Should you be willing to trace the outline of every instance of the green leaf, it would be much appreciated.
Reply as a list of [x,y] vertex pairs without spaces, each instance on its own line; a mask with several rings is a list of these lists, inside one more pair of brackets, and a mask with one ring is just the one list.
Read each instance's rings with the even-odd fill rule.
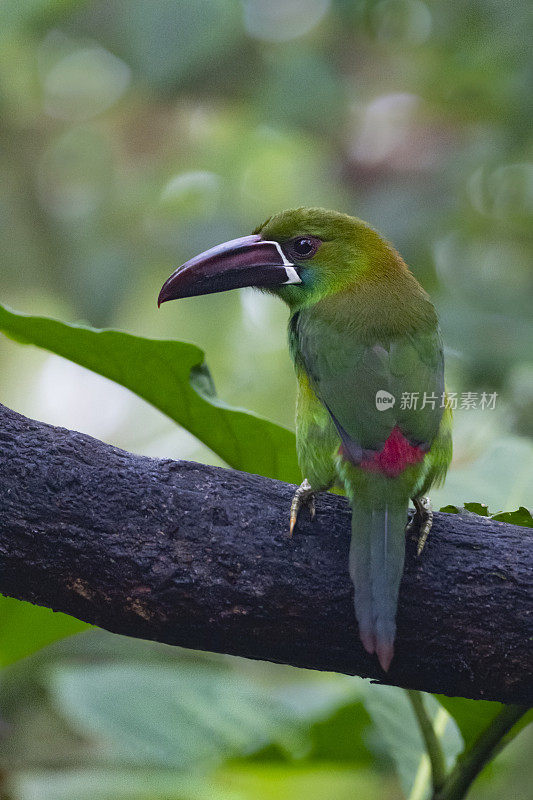
[[[372,685],[364,696],[364,704],[373,721],[384,744],[396,764],[403,790],[410,800],[424,800],[430,796],[431,784],[431,775],[429,761],[416,719],[406,693],[395,687],[380,685]],[[447,766],[451,766],[462,748],[462,739],[451,717],[431,695],[425,694],[424,699],[427,712],[432,721],[444,754]]]
[[475,502],[464,502],[464,509],[470,512],[482,516],[488,516],[489,514],[487,505],[483,503]]
[[196,764],[212,764],[223,758],[249,753],[271,742],[277,742],[284,748],[301,750],[304,739],[291,712],[268,691],[247,680],[245,676],[233,672],[182,664],[175,666],[125,664],[121,665],[90,665],[82,669],[74,667],[58,667],[51,673],[50,686],[56,707],[83,736],[106,744],[123,765],[187,769]]
[[358,764],[362,766],[370,766],[375,760],[368,741],[372,723],[362,701],[343,706],[325,720],[315,723],[310,730],[310,736],[312,745],[306,760],[329,762],[339,764]]
[[176,421],[209,447],[233,468],[291,482],[299,482],[300,474],[296,457],[294,433],[250,412],[229,406],[215,397],[212,379],[204,361],[204,353],[197,346],[183,342],[148,339],[113,330],[99,330],[79,325],[69,325],[52,319],[15,313],[0,306],[0,331],[21,343],[39,346],[92,370],[128,388]]
[[502,703],[478,700],[473,700],[457,697],[449,697],[439,694],[435,696],[440,703],[454,719],[460,731],[464,741],[465,749],[470,746],[481,731],[487,726],[503,707]]
[[527,527],[533,527],[533,518],[530,511],[522,505],[518,510],[510,512],[501,512],[490,516],[492,519],[505,522],[516,525]]
[[67,615],[11,598],[0,596],[0,667],[4,667],[16,661],[29,655],[54,641],[90,628],[87,624]]
[[[435,695],[436,698],[454,719],[460,731],[464,741],[464,751],[468,750],[479,735],[493,720],[504,707],[502,703],[479,700],[474,700],[457,697],[450,697],[443,695]],[[533,709],[523,717],[519,721],[511,731],[512,738],[533,720]],[[506,736],[506,741],[510,740]]]
[[[309,677],[304,673],[305,677],[274,690],[274,696],[282,701],[293,717],[305,725],[308,736],[308,746],[305,754],[298,754],[301,760],[316,762],[368,765],[375,759],[368,740],[373,725],[361,699],[367,688],[363,681],[339,675],[317,676]],[[247,761],[272,762],[287,761],[291,754],[280,752],[279,748],[269,747],[248,757]]]
[[[464,504],[464,509],[472,513],[475,513],[481,516],[487,516],[497,521],[501,521],[525,527],[533,527],[533,518],[531,512],[523,506],[514,511],[506,512],[501,512],[490,515],[487,504],[476,502],[468,502]],[[460,513],[460,509],[456,506],[452,505],[447,505],[439,509],[442,512],[455,514]]]

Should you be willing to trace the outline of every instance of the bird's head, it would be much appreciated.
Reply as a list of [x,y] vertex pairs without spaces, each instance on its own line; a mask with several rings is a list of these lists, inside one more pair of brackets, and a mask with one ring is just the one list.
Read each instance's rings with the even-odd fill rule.
[[277,294],[294,310],[312,305],[322,298],[344,290],[364,279],[373,263],[388,260],[393,251],[376,232],[362,221],[344,214],[317,208],[301,208],[284,211],[271,217],[250,235],[221,244],[194,257],[175,270],[162,287],[159,297],[159,304],[174,299],[223,291],[243,287],[255,287]]

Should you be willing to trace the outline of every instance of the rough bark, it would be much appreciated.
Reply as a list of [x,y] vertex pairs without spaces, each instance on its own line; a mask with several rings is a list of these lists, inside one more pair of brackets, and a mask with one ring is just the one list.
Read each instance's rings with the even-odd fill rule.
[[424,554],[417,559],[413,543],[409,542],[399,606],[396,654],[387,676],[359,644],[352,606],[352,592],[347,567],[351,513],[345,499],[329,494],[318,497],[315,522],[303,511],[295,537],[289,539],[287,515],[294,486],[256,476],[192,463],[150,459],[130,454],[81,434],[29,420],[0,405],[0,592],[62,611],[117,633],[188,647],[368,677],[391,684],[452,695],[531,704],[531,530],[470,515],[437,514]]

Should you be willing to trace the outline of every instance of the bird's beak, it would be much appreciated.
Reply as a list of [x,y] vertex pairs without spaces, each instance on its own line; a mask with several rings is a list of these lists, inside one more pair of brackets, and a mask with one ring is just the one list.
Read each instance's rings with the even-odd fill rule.
[[218,292],[244,287],[274,287],[301,282],[295,265],[288,260],[278,242],[261,240],[260,235],[255,234],[229,241],[208,250],[194,257],[175,270],[163,285],[158,298],[158,305],[169,300]]

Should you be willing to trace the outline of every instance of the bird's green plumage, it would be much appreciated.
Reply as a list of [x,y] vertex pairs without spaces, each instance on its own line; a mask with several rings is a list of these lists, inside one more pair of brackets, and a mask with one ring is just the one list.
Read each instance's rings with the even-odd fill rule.
[[[289,344],[298,379],[297,424],[298,457],[303,474],[317,491],[337,483],[344,487],[352,505],[352,542],[350,560],[356,614],[363,643],[370,652],[376,651],[385,669],[392,658],[398,589],[403,568],[408,499],[419,496],[444,478],[451,456],[451,414],[442,405],[444,386],[442,346],[434,307],[397,252],[374,230],[358,219],[320,209],[297,209],[275,215],[256,231],[264,238],[283,244],[299,236],[314,236],[322,242],[315,256],[296,264],[303,284],[278,287],[275,291],[290,307]],[[393,469],[382,451],[391,434],[400,436],[407,456],[405,465],[400,458]],[[381,411],[376,404],[376,393],[382,390],[396,397],[394,406]],[[417,407],[401,401],[403,396],[417,395]],[[379,468],[370,464],[378,456]]]
[[352,506],[352,535],[349,564],[354,590],[354,605],[361,639],[368,652],[377,654],[383,669],[388,669],[393,653],[397,600],[405,553],[405,529],[409,499],[413,498],[419,517],[426,516],[425,535],[431,520],[420,498],[433,484],[443,481],[451,456],[451,411],[443,409],[444,387],[442,346],[434,307],[398,253],[369,225],[348,215],[317,209],[300,208],[274,215],[249,236],[227,242],[198,255],[173,272],[160,291],[158,302],[246,286],[256,286],[277,294],[290,308],[289,343],[298,379],[297,422],[297,453],[305,481],[295,494],[291,508],[291,532],[301,501],[312,492],[338,485],[344,488]]

